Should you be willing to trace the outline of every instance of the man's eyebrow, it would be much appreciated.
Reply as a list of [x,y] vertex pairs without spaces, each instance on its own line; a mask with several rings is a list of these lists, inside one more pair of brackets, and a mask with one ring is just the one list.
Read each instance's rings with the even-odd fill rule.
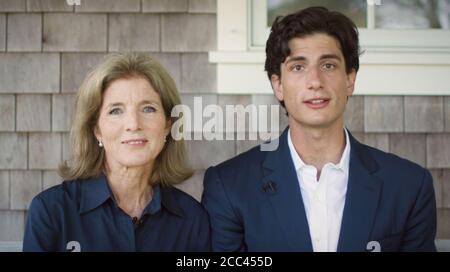
[[335,59],[339,61],[342,61],[341,57],[337,56],[339,55],[333,54],[325,54],[321,56],[320,59],[320,60],[329,59]]
[[291,57],[287,59],[286,64],[291,62],[300,61],[305,61],[307,60],[306,57],[302,56],[293,56],[295,57]]
[[[335,54],[323,54],[325,55],[321,55],[319,59],[321,60],[328,59],[335,59],[339,61],[342,61],[341,57]],[[300,61],[306,61],[307,59],[306,57],[302,56],[295,56],[287,59],[286,64],[291,62]]]

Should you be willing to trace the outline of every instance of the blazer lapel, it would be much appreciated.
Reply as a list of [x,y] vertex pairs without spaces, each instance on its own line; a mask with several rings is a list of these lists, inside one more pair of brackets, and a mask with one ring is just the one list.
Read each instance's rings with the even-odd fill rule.
[[351,148],[348,185],[345,204],[342,221],[338,247],[338,251],[365,251],[373,224],[381,190],[382,182],[373,174],[378,168],[376,161],[370,156],[365,147],[358,142],[350,135]]
[[275,220],[279,222],[286,235],[286,238],[293,252],[294,251],[313,251],[308,224],[297,176],[290,153],[287,141],[288,128],[287,127],[281,136],[280,135],[278,150],[267,152],[265,160],[263,164],[264,170],[264,176],[262,180],[262,189],[266,194],[275,212],[276,216]]

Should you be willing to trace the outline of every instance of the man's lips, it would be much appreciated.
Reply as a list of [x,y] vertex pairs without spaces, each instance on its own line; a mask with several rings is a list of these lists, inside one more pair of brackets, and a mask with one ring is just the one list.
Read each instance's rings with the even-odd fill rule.
[[318,109],[323,108],[328,105],[330,99],[326,98],[316,98],[312,99],[306,100],[303,102],[310,108],[314,109]]

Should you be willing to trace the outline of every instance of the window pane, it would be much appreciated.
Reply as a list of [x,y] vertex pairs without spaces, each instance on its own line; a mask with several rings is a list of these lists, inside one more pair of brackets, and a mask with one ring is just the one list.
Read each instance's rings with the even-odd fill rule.
[[322,6],[326,7],[331,10],[341,12],[351,18],[355,23],[357,27],[366,27],[366,9],[367,5],[366,0],[267,0],[268,14],[268,26],[270,27],[277,16],[286,15],[307,7],[314,6]]
[[375,12],[376,16],[375,22],[377,28],[394,29],[426,29],[431,28],[446,29],[450,29],[450,0],[382,0],[380,5],[376,6]]

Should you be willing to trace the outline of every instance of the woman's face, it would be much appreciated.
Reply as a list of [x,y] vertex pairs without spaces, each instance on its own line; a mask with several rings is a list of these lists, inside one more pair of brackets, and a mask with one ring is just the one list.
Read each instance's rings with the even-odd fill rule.
[[154,161],[163,148],[166,136],[170,131],[170,122],[166,119],[160,97],[147,80],[141,77],[131,77],[113,81],[105,91],[103,97],[103,103],[101,107],[99,119],[95,131],[95,135],[98,141],[101,141],[105,150],[106,162],[109,169],[115,169],[123,167],[152,166]]

